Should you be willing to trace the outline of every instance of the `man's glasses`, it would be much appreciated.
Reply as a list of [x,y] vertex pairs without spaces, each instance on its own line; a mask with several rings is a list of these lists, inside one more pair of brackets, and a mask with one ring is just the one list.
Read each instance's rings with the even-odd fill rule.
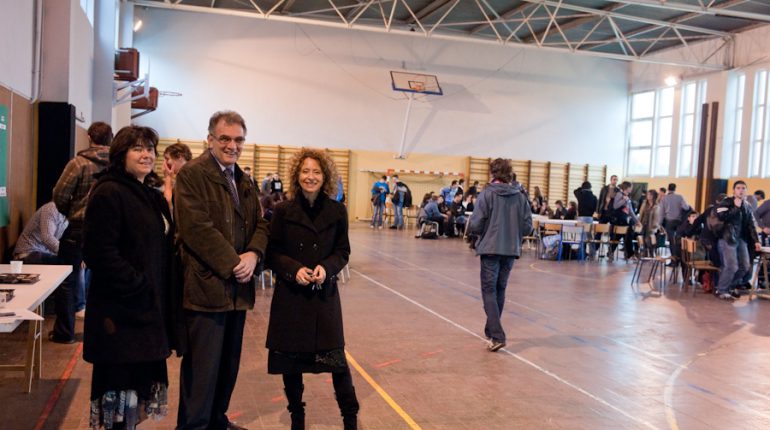
[[245,141],[245,137],[241,136],[235,137],[235,138],[225,135],[218,136],[211,135],[214,139],[224,144],[229,144],[229,143],[234,141],[237,145],[242,145]]

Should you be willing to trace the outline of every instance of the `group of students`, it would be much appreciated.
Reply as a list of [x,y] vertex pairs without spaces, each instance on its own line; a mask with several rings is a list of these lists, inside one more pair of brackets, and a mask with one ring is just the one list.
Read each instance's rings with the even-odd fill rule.
[[[108,125],[100,122],[88,129],[92,145],[69,162],[56,189],[53,209],[69,219],[58,246],[59,260],[79,269],[81,263],[65,252],[77,253],[93,275],[87,298],[83,340],[83,358],[92,364],[90,428],[134,429],[145,417],[160,419],[168,412],[168,375],[165,361],[173,350],[182,357],[177,429],[241,429],[226,416],[239,368],[246,314],[255,304],[255,278],[267,266],[277,275],[267,332],[268,373],[282,375],[293,429],[304,429],[303,373],[330,372],[345,429],[357,429],[358,402],[346,358],[337,276],[349,259],[348,220],[345,206],[336,200],[338,176],[333,160],[322,150],[302,148],[291,161],[289,198],[274,207],[270,223],[263,218],[257,185],[237,164],[245,141],[246,121],[235,111],[220,111],[210,117],[207,140],[208,150],[195,159],[182,146],[174,146],[165,164],[163,181],[154,172],[158,134],[148,127],[125,126],[113,137]],[[68,279],[57,291],[57,320],[49,339],[61,343],[75,343],[74,319],[70,319],[72,279]],[[67,196],[58,189],[69,189]]]
[[475,203],[480,190],[478,180],[465,192],[462,187],[464,179],[458,180],[453,180],[449,186],[442,188],[438,194],[431,192],[425,194],[420,205],[420,212],[418,216],[418,222],[435,222],[438,226],[437,237],[458,237],[463,236],[468,218],[466,214],[474,211]]

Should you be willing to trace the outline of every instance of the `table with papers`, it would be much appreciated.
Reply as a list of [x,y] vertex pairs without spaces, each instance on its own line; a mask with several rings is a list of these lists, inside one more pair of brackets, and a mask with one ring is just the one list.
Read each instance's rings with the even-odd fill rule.
[[[23,273],[40,274],[39,280],[34,283],[24,283],[0,284],[0,289],[14,289],[14,297],[3,306],[0,310],[3,314],[12,313],[12,316],[0,316],[0,333],[11,333],[25,321],[29,321],[29,332],[27,340],[27,350],[24,364],[14,364],[0,365],[0,369],[25,372],[24,380],[26,392],[31,392],[33,377],[40,378],[42,362],[42,341],[43,313],[42,304],[72,271],[71,266],[61,265],[23,265]],[[10,264],[0,264],[0,273],[11,273]]]

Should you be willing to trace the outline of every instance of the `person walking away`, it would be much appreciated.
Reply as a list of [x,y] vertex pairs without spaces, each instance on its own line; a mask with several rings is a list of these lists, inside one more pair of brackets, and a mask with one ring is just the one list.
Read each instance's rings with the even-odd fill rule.
[[668,186],[668,192],[660,205],[663,218],[663,224],[669,243],[671,258],[670,266],[674,266],[678,264],[681,259],[681,251],[677,245],[676,231],[683,220],[684,215],[691,209],[682,195],[676,193],[676,184],[670,183]]
[[476,255],[480,257],[480,279],[483,305],[486,316],[484,331],[486,338],[490,340],[487,349],[491,352],[496,352],[507,344],[506,334],[501,323],[501,317],[505,302],[505,293],[509,276],[515,260],[520,257],[522,237],[532,231],[532,214],[525,195],[516,187],[512,185],[512,166],[510,160],[498,158],[490,162],[490,173],[492,181],[479,195],[470,222],[470,232],[478,236],[476,243]]

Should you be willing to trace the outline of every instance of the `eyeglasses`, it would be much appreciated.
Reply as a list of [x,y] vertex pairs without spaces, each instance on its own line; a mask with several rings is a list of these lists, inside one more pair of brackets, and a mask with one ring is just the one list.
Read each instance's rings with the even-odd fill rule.
[[241,136],[236,137],[234,138],[230,136],[224,135],[219,136],[219,137],[212,135],[210,135],[211,137],[220,142],[224,144],[229,144],[229,143],[234,141],[237,145],[242,145],[245,141],[245,137]]

